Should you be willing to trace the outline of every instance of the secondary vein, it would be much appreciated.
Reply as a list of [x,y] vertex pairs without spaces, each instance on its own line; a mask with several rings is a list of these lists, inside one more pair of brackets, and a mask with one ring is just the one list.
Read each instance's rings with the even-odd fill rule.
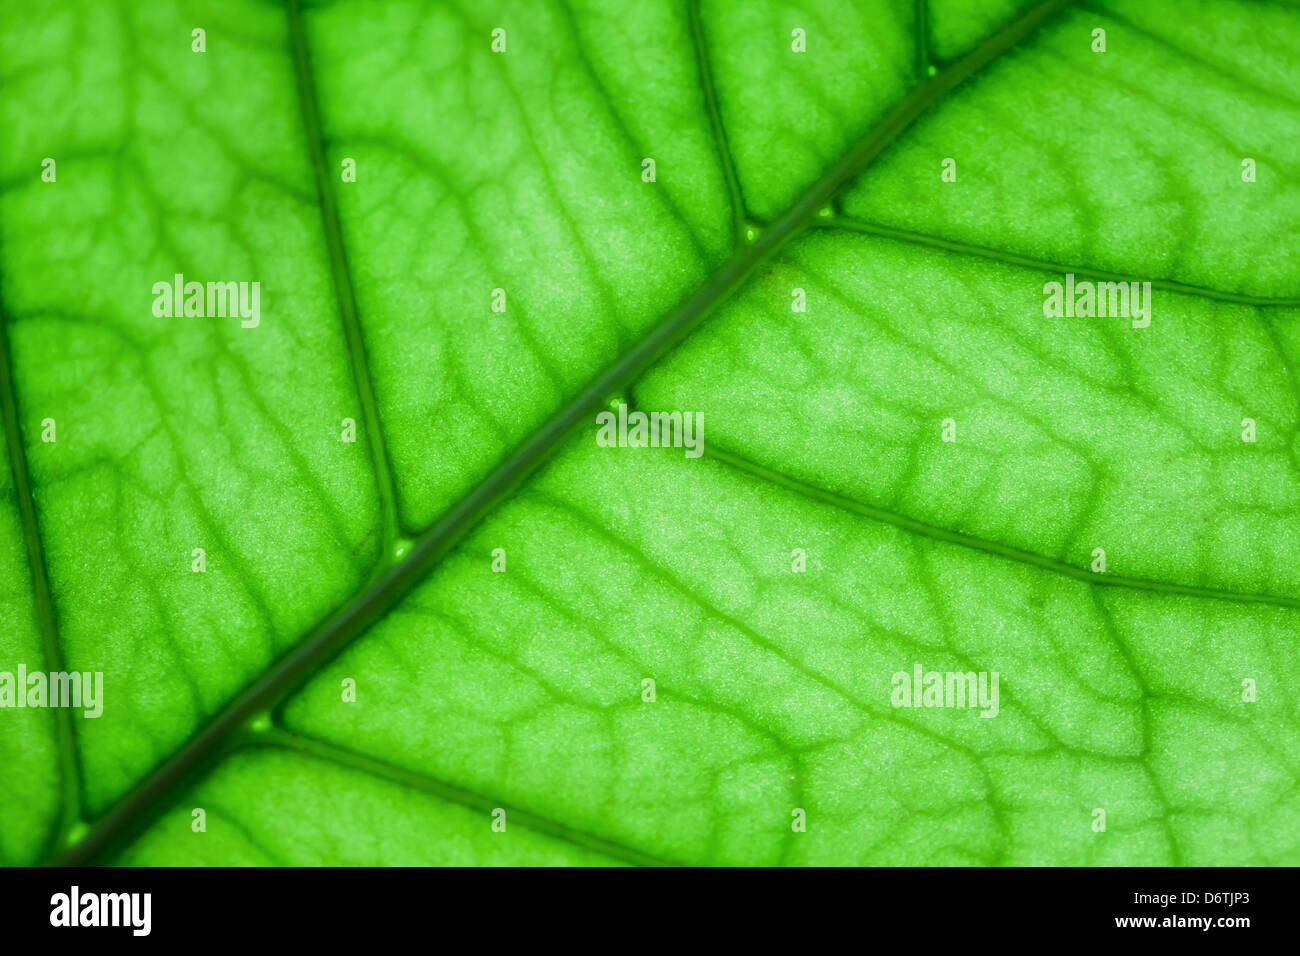
[[725,465],[786,489],[806,498],[897,527],[912,534],[954,544],[1046,570],[1096,586],[1125,588],[1217,600],[1300,608],[1300,599],[1270,594],[1256,594],[1172,583],[1130,576],[1094,572],[1059,560],[995,541],[933,525],[884,508],[862,502],[810,484],[710,444],[704,455]]
[[586,851],[598,853],[631,865],[660,867],[679,865],[672,861],[647,854],[625,845],[558,822],[493,798],[450,784],[431,775],[403,767],[389,761],[367,755],[306,735],[288,731],[278,727],[271,727],[248,735],[244,746],[276,748],[303,754],[318,760],[394,782],[479,812],[488,813],[497,808],[505,809],[507,822],[561,840]]
[[[63,672],[64,668],[43,545],[22,435],[9,341],[6,311],[0,301],[0,417],[3,423],[17,506],[19,511],[28,561],[37,622],[47,669],[52,672]],[[77,737],[71,710],[65,707],[52,708],[56,729],[60,783],[60,813],[56,827],[47,840],[48,849],[61,847],[80,820],[80,802],[81,786],[77,758]]]
[[330,261],[332,278],[350,359],[379,498],[383,531],[381,556],[387,556],[398,534],[396,494],[390,459],[385,444],[350,272],[343,240],[332,178],[328,171],[318,101],[299,0],[289,0],[287,7],[290,37],[301,112],[314,174],[324,236]]
[[[848,216],[838,215],[814,223],[818,228],[846,230],[930,247],[1013,265],[1059,274],[1070,272],[1082,277],[1109,282],[1123,282],[1140,281],[1138,277],[1084,267],[1067,265],[913,231],[871,223]],[[1300,298],[1266,297],[1235,293],[1167,280],[1150,279],[1152,288],[1225,302],[1254,306],[1291,308],[1300,307]]]
[[715,146],[728,191],[733,221],[733,240],[736,244],[745,242],[746,222],[745,209],[734,164],[734,158],[729,145],[717,98],[713,72],[708,52],[700,8],[700,0],[687,0],[690,31],[699,75]]
[[915,55],[915,65],[916,75],[920,78],[925,78],[932,63],[929,39],[929,29],[928,0],[915,0],[914,7]]

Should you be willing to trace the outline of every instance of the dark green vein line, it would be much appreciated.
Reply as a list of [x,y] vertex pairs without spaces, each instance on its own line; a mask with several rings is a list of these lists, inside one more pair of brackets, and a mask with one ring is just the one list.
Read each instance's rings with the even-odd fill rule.
[[932,63],[930,54],[928,4],[929,0],[915,0],[914,7],[914,21],[916,62],[915,67],[917,77],[923,79],[927,76]]
[[397,502],[391,464],[384,440],[349,268],[344,245],[332,178],[327,165],[319,107],[299,0],[289,0],[287,6],[289,27],[302,119],[313,166],[324,235],[330,261],[332,278],[349,354],[378,493],[383,524],[382,557],[387,557],[398,534]]
[[1020,266],[1062,275],[1068,272],[1084,278],[1110,282],[1151,281],[1152,288],[1236,304],[1293,308],[1300,307],[1300,298],[1270,298],[1227,292],[1166,280],[1144,280],[1137,277],[1082,267],[1071,266],[897,228],[873,224],[846,216],[838,215],[832,218],[819,220],[813,225],[827,229],[842,229],[945,250],[950,252],[983,258],[1011,265]]
[[[63,672],[64,668],[43,545],[22,435],[8,334],[6,310],[0,302],[0,407],[14,487],[26,547],[36,614],[47,669],[51,672]],[[80,821],[80,780],[77,756],[77,737],[71,708],[52,708],[56,727],[60,781],[60,813],[56,828],[49,837],[44,857],[61,848]]]
[[1049,571],[1093,585],[1149,591],[1158,593],[1234,602],[1271,605],[1289,608],[1300,608],[1300,599],[1274,595],[1244,593],[1187,585],[1181,585],[1108,573],[1098,573],[1008,545],[936,526],[820,488],[711,445],[705,448],[705,457],[791,491],[805,498],[897,527],[910,533],[976,550]]
[[1071,1],[1049,0],[917,89],[754,241],[713,274],[702,286],[556,413],[480,483],[415,540],[405,557],[319,626],[118,803],[58,863],[68,865],[86,864],[118,848],[145,825],[147,817],[220,753],[251,718],[268,711],[338,653],[406,593],[488,513],[549,457],[569,433],[687,336],[761,264],[790,239],[857,174],[921,114],[955,86],[1011,48]]
[[636,866],[676,866],[680,864],[644,853],[617,842],[605,839],[489,797],[447,783],[427,774],[416,771],[308,736],[273,727],[248,734],[245,746],[284,749],[396,783],[485,814],[499,807],[506,811],[507,827],[516,825],[566,842],[576,847]]
[[747,225],[744,205],[735,168],[734,158],[729,146],[718,102],[711,63],[708,53],[700,7],[701,0],[686,0],[690,29],[701,86],[703,91],[715,147],[727,186],[732,211],[734,242],[738,244],[745,242]]

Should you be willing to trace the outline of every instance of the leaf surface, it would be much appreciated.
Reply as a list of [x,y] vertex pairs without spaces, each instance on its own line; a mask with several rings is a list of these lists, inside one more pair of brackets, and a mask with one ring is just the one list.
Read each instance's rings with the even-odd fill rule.
[[[1,30],[0,257],[8,466],[0,484],[0,662],[105,672],[104,717],[0,711],[0,860],[177,864],[1293,864],[1300,858],[1297,484],[1300,480],[1295,169],[1300,18],[1291,4],[1140,4],[810,3],[339,3],[54,5],[9,17]],[[153,316],[148,289],[173,275],[262,281],[262,323]],[[703,413],[705,451],[597,447],[593,413],[603,403]],[[1043,317],[1043,284],[1065,275],[1153,282],[1152,319]],[[1000,673],[999,714],[892,706],[891,676],[923,669]],[[58,157],[58,183],[39,181],[42,157]],[[207,53],[190,52],[193,26],[206,27]]]

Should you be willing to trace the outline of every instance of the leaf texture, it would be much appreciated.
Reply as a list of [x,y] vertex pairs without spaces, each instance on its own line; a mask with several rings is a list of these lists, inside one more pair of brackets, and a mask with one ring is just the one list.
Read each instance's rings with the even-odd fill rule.
[[[1299,860],[1300,616],[1300,282],[1296,261],[1300,14],[1293,4],[826,0],[566,2],[57,3],[8,11],[0,30],[0,294],[6,467],[0,473],[0,669],[103,671],[105,712],[0,709],[0,861],[191,865],[1293,865]],[[259,280],[262,320],[156,316],[149,289],[179,272],[196,281]],[[705,449],[598,447],[595,412],[619,405],[702,414]],[[891,678],[913,669],[1000,674],[999,712],[894,707]],[[1044,282],[1150,281],[1151,322],[1044,316]]]

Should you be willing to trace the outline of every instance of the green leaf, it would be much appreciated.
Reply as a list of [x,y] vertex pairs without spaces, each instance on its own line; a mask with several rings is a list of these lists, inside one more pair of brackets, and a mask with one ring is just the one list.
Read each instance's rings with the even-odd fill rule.
[[[872,2],[360,3],[81,4],[69,0],[11,13],[1,27],[0,390],[8,466],[0,477],[0,669],[103,671],[104,711],[0,708],[0,861],[156,864],[1295,864],[1299,859],[1300,412],[1295,147],[1300,141],[1300,13],[1290,4]],[[619,404],[703,415],[704,457],[676,448],[599,447],[595,413]],[[173,277],[262,283],[261,320],[155,316],[150,289]],[[1151,320],[1044,317],[1044,282],[1151,281]],[[971,707],[896,707],[894,676],[914,669],[1000,675],[996,717]]]

